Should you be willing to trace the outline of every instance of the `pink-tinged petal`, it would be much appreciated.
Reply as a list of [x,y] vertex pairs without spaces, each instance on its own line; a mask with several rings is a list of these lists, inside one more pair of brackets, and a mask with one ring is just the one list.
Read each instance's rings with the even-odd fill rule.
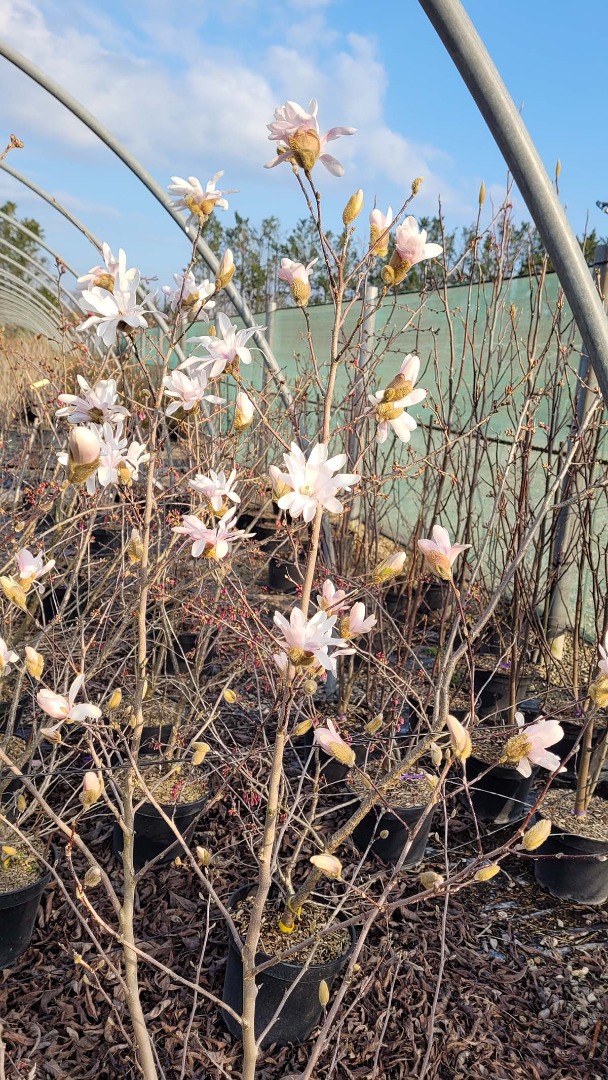
[[377,441],[380,445],[384,443],[388,437],[389,431],[389,425],[387,421],[382,421],[378,426],[376,436]]
[[399,373],[403,375],[407,381],[410,381],[414,386],[418,378],[421,364],[420,358],[415,354],[408,354],[404,359],[401,365]]
[[[535,764],[551,772],[553,772],[561,766],[561,759],[555,754],[547,750],[541,752],[532,754],[532,759]],[[560,768],[560,773],[567,770],[564,768]]]
[[524,757],[515,767],[518,772],[523,776],[527,778],[531,776],[532,770],[530,762],[528,758]]
[[69,719],[75,722],[81,722],[88,718],[97,718],[101,717],[102,713],[101,709],[94,705],[89,703],[82,703],[73,706],[69,714]]
[[432,534],[434,542],[441,552],[449,557],[452,548],[449,535],[446,529],[438,524],[433,527]]
[[419,550],[425,555],[431,555],[437,550],[436,545],[432,540],[422,538],[417,541]]
[[427,395],[428,391],[423,388],[416,388],[409,393],[405,398],[401,399],[400,403],[405,409],[421,402]]
[[84,673],[80,673],[71,683],[68,694],[68,701],[71,706],[83,685],[85,677]]
[[36,699],[38,704],[43,711],[55,719],[65,719],[69,712],[69,706],[68,702],[63,696],[45,688],[37,692]]
[[281,163],[285,161],[290,159],[292,152],[291,150],[286,150],[288,151],[278,154],[269,161],[265,163],[264,168],[268,169],[272,168]]
[[344,176],[344,168],[338,160],[328,153],[320,155],[319,159],[331,174],[340,177]]
[[338,138],[355,134],[357,129],[353,127],[338,126],[330,129],[323,137],[323,141],[326,142],[332,141]]
[[424,255],[425,259],[438,257],[442,254],[443,250],[442,246],[438,244],[434,243],[426,243],[424,249]]

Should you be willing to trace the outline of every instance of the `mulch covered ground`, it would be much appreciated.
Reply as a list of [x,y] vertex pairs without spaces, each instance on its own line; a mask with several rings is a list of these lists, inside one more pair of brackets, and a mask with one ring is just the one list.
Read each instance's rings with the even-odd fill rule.
[[[434,1040],[425,1076],[433,1080],[516,1080],[604,1080],[608,1073],[607,1017],[608,991],[607,912],[573,907],[551,898],[535,885],[531,863],[512,857],[493,881],[472,886],[451,897],[447,916],[445,968],[436,1007]],[[129,1045],[130,1025],[115,982],[87,939],[69,905],[55,885],[46,895],[31,947],[12,969],[0,973],[0,1014],[6,1051],[5,1078],[127,1078],[140,1076]],[[315,1080],[407,1080],[418,1077],[427,1050],[429,1021],[440,963],[443,898],[378,920],[371,933],[355,981],[345,1000],[339,1041],[332,1037],[315,1071]],[[227,935],[222,919],[213,912],[190,869],[185,865],[146,872],[139,893],[138,935],[142,946],[162,963],[195,981],[202,954],[200,983],[221,995]],[[142,964],[143,1001],[166,1080],[239,1077],[239,1047],[225,1030],[216,1007],[199,999],[193,1011],[193,994],[166,974]],[[220,895],[225,899],[253,863],[243,844],[237,864],[233,845],[248,826],[228,814],[228,805],[220,803],[199,826],[195,840],[216,852],[209,872]],[[260,1058],[259,1077],[265,1080],[297,1075],[307,1060],[306,1048],[271,1048]],[[89,841],[117,883],[122,872],[110,853],[110,824],[100,816],[87,823]],[[459,818],[453,822],[455,847],[467,844],[467,823]],[[405,891],[416,886],[415,874],[404,875]],[[120,946],[110,943],[110,952],[120,961]],[[73,962],[77,952],[92,970]],[[378,864],[368,863],[369,874],[377,874]],[[255,807],[249,827],[257,828]]]

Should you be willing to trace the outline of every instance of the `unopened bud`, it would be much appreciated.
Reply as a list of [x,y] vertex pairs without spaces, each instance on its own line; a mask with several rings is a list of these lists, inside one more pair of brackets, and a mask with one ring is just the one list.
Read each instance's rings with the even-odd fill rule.
[[104,783],[102,778],[94,771],[87,771],[84,775],[82,792],[80,794],[80,800],[84,808],[87,809],[98,801],[104,789]]
[[382,713],[380,713],[375,716],[365,725],[365,729],[366,733],[373,735],[379,731],[382,727],[384,723],[384,717]]
[[388,838],[389,836],[389,831],[388,829],[384,829],[377,835],[379,835],[379,839],[384,840]]
[[426,889],[434,889],[439,887],[444,882],[444,878],[438,873],[431,871],[423,871],[418,875],[421,885]]
[[107,710],[112,711],[116,710],[122,703],[122,691],[119,687],[113,691],[107,704]]
[[590,684],[588,692],[589,696],[594,704],[600,709],[606,709],[608,706],[608,675],[601,674]]
[[235,267],[232,253],[230,249],[226,249],[222,257],[216,278],[215,286],[218,292],[229,284],[235,272]]
[[446,721],[446,725],[449,731],[451,744],[454,755],[463,762],[472,754],[472,747],[470,734],[454,716],[448,715]]
[[562,169],[561,160],[558,158],[556,162],[555,171],[555,177],[556,183],[559,178],[561,174]]
[[269,473],[272,485],[273,498],[277,501],[284,495],[288,493],[292,490],[281,478],[281,471],[276,465],[269,465]]
[[211,748],[207,742],[194,742],[192,745],[193,752],[191,761],[194,766],[201,765]]
[[44,666],[44,657],[33,648],[29,646],[25,646],[25,662],[26,668],[31,677],[37,680],[41,678]]
[[11,578],[6,576],[0,576],[0,585],[7,599],[13,603],[22,610],[27,610],[26,603],[26,596],[25,592],[21,586]]
[[55,744],[60,744],[62,741],[61,733],[58,725],[51,727],[40,727],[40,735],[48,741]]
[[133,564],[140,563],[144,552],[141,536],[137,528],[133,528],[126,549],[129,560]]
[[302,687],[303,691],[309,696],[313,696],[317,690],[317,682],[313,679],[308,679],[303,682]]
[[312,720],[308,718],[299,722],[296,726],[293,731],[293,737],[300,737],[304,735],[312,728],[313,724]]
[[429,750],[432,762],[435,767],[439,767],[441,765],[443,756],[441,748],[439,747],[437,743],[434,742],[430,744]]
[[339,879],[342,872],[342,864],[338,858],[329,854],[317,854],[310,857],[310,862],[326,876],[332,879]]
[[362,189],[360,189],[350,197],[344,209],[342,217],[344,225],[348,226],[357,218],[361,211],[363,206],[363,193]]
[[483,882],[490,880],[500,872],[501,868],[496,862],[492,864],[489,864],[479,869],[474,876],[474,881]]
[[100,462],[100,444],[96,434],[89,428],[82,426],[75,426],[70,433],[68,443],[68,457],[67,474],[69,482],[78,485],[83,483],[96,472]]
[[486,195],[486,188],[485,183],[486,182],[482,181],[480,186],[478,198],[478,203],[480,210],[483,206],[485,201]]
[[412,193],[414,196],[417,195],[423,182],[424,182],[424,177],[416,177],[412,183],[411,188]]
[[238,699],[237,695],[234,690],[227,688],[223,691],[223,698],[226,703],[231,704],[236,704]]
[[253,420],[255,409],[252,401],[244,391],[239,391],[236,396],[235,403],[235,411],[234,428],[237,432],[243,430],[250,426]]
[[522,848],[526,851],[531,851],[541,846],[547,839],[551,832],[552,824],[551,819],[540,819],[537,823],[527,830],[522,839]]
[[202,846],[196,846],[195,851],[196,856],[201,866],[206,867],[210,865],[212,858],[211,852],[206,848]]
[[27,808],[27,801],[23,794],[20,794],[17,798],[17,809],[19,813],[23,813]]
[[334,741],[324,744],[323,748],[340,763],[351,769],[355,765],[356,759],[355,752],[343,741],[339,742]]
[[330,997],[330,992],[329,987],[326,981],[322,980],[319,985],[318,997],[320,1005],[324,1008],[326,1007],[329,1001]]
[[377,584],[383,583],[393,578],[402,572],[404,566],[406,561],[406,553],[402,551],[397,551],[385,559],[377,565],[372,574],[372,581]]
[[84,884],[86,888],[95,888],[100,884],[102,877],[102,873],[100,868],[97,864],[88,868],[84,877]]

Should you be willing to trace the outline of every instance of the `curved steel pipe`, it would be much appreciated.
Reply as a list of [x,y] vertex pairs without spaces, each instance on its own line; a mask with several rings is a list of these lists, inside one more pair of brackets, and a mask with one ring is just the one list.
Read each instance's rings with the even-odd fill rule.
[[[103,125],[69,93],[5,41],[0,41],[0,54],[27,75],[60,102],[103,141],[108,148],[133,172],[179,226],[192,243],[195,238],[189,234],[182,215],[172,207],[169,196],[156,180],[107,128]],[[284,375],[263,333],[256,331],[253,339],[260,350],[287,408],[291,411],[293,407],[293,399]],[[247,327],[255,325],[252,313],[236,288],[231,283],[225,291]],[[218,260],[202,237],[197,237],[196,249],[215,276],[219,267]]]
[[568,300],[598,380],[604,401],[608,404],[608,320],[579,244],[529,133],[498,71],[460,0],[418,0],[453,60],[498,145],[530,212]]

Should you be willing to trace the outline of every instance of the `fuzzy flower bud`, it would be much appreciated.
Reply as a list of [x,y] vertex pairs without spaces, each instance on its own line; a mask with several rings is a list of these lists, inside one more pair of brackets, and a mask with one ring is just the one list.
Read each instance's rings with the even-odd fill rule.
[[31,677],[38,681],[41,677],[44,666],[44,657],[33,648],[29,646],[25,646],[25,662],[26,668]]
[[297,131],[293,134],[288,136],[287,142],[292,152],[292,159],[294,163],[304,169],[305,172],[310,172],[318,159],[320,152],[320,137],[316,130],[308,128],[303,130]]
[[218,292],[229,284],[235,272],[235,267],[232,253],[230,249],[226,249],[222,257],[218,271],[215,284]]
[[[313,696],[317,689],[317,682],[313,679],[308,679],[303,682],[302,687],[303,691],[309,696]],[[312,721],[310,721],[310,725],[312,726]]]
[[129,561],[133,564],[140,563],[143,556],[143,544],[138,528],[132,528],[131,535],[126,550]]
[[443,756],[441,749],[436,742],[431,743],[429,748],[432,762],[435,767],[439,767],[441,764]]
[[191,761],[194,766],[201,765],[210,749],[210,745],[205,742],[194,742],[192,745],[193,752]]
[[319,985],[318,997],[320,1005],[324,1008],[326,1007],[330,999],[330,992],[329,987],[326,981],[322,980]]
[[80,800],[84,808],[87,809],[98,801],[104,789],[104,783],[102,778],[94,771],[87,771],[84,777],[82,791],[80,794]]
[[412,195],[416,196],[418,193],[422,184],[424,181],[424,177],[416,177],[412,183],[411,187]]
[[122,701],[122,692],[120,688],[116,688],[112,693],[107,705],[107,710],[112,711],[116,710],[120,705]]
[[448,715],[446,721],[446,725],[449,731],[451,744],[454,755],[463,762],[471,755],[472,747],[470,734],[454,716]]
[[380,584],[390,580],[402,572],[406,559],[406,553],[402,551],[397,551],[378,564],[374,570],[372,576],[372,581],[377,584]]
[[384,723],[384,715],[381,713],[377,713],[365,726],[366,733],[373,735],[381,729]]
[[540,819],[537,823],[527,830],[522,839],[522,848],[526,851],[531,851],[541,846],[547,839],[551,832],[552,824],[551,819]]
[[26,595],[22,587],[10,577],[4,576],[0,576],[0,585],[7,599],[13,603],[22,610],[27,610],[26,605]]
[[501,868],[498,864],[494,863],[495,864],[489,864],[479,869],[474,876],[474,880],[480,882],[484,882],[491,879],[499,873]]
[[239,391],[236,396],[235,403],[235,409],[234,430],[241,431],[249,427],[253,420],[255,411],[253,402],[244,391]]
[[72,428],[68,442],[68,455],[67,476],[69,482],[78,485],[83,483],[94,474],[99,466],[101,448],[96,433],[89,428],[80,425]]
[[588,694],[594,704],[600,709],[604,709],[608,708],[608,674],[600,674],[589,686]]
[[482,181],[480,186],[478,198],[478,203],[480,210],[483,206],[485,201],[486,195],[486,186],[484,181]]
[[196,856],[201,866],[206,867],[210,865],[212,857],[211,852],[206,848],[202,846],[196,846],[195,851]]
[[342,872],[342,864],[338,858],[329,854],[317,854],[310,857],[310,862],[326,876],[332,879],[339,879]]
[[347,226],[351,224],[358,216],[361,212],[363,205],[363,193],[362,189],[360,189],[350,197],[344,209],[342,217],[344,225]]
[[97,864],[88,868],[85,874],[84,881],[85,888],[95,888],[100,884],[102,877],[102,873],[100,868]]
[[418,877],[421,884],[425,889],[433,889],[438,887],[444,882],[444,878],[438,873],[431,871],[424,871],[419,874]]
[[223,692],[223,698],[226,703],[231,704],[236,704],[238,699],[235,691],[227,687]]
[[312,721],[310,718],[306,718],[298,723],[294,729],[293,734],[294,737],[300,737],[306,734],[312,727]]

